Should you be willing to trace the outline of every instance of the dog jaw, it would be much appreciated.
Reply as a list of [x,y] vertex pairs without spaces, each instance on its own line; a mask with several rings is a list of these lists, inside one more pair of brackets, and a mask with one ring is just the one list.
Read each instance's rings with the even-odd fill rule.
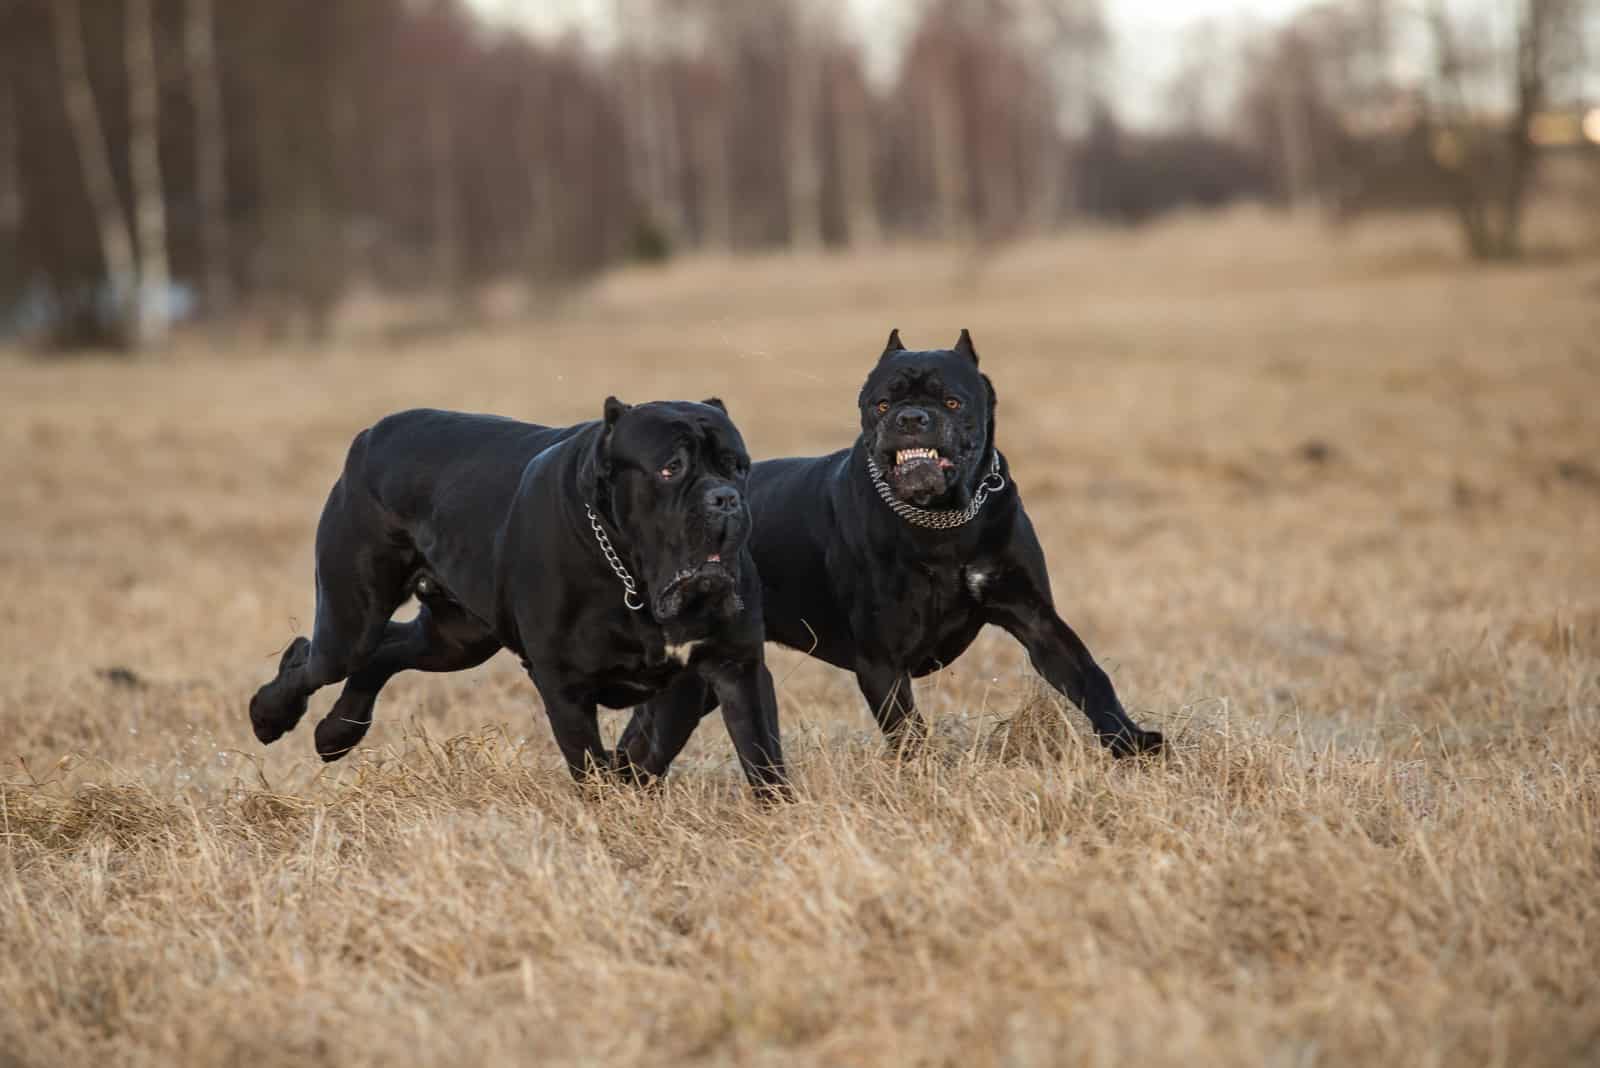
[[675,621],[689,613],[700,618],[729,619],[743,610],[743,602],[738,593],[737,575],[723,562],[720,553],[712,553],[701,563],[681,568],[664,583],[653,598],[652,612],[659,621]]
[[961,467],[959,459],[953,458],[949,449],[931,445],[911,445],[890,449],[880,449],[880,466],[890,487],[898,498],[924,507],[949,492],[958,480]]

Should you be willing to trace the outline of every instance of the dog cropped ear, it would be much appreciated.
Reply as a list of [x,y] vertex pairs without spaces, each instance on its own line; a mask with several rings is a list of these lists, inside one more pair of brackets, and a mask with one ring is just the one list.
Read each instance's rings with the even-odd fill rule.
[[899,336],[897,328],[891,330],[884,349],[880,356],[880,361],[887,358],[893,354],[904,350],[904,347]]
[[988,406],[987,410],[985,456],[993,450],[996,438],[996,412],[998,405],[997,395],[991,381],[988,376],[980,373],[980,378],[984,387]]
[[607,428],[612,428],[618,420],[632,406],[620,401],[616,396],[608,396],[604,403],[604,421]]
[[728,410],[724,402],[719,397],[708,397],[702,401],[702,403],[715,408],[726,414]]
[[974,365],[978,364],[979,360],[968,330],[963,328],[958,340],[953,348],[954,352],[970,359]]
[[602,430],[595,442],[594,450],[590,461],[592,473],[598,484],[609,478],[612,468],[610,453],[610,444],[615,424],[631,407],[614,396],[608,396],[604,402]]

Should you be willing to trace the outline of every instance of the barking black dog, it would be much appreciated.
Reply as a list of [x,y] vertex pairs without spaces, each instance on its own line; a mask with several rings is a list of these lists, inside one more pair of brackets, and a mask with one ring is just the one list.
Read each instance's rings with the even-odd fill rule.
[[[297,725],[314,690],[344,679],[343,693],[315,732],[316,749],[325,761],[342,757],[366,735],[378,692],[400,670],[453,671],[475,667],[503,647],[518,655],[540,692],[559,747],[576,778],[613,766],[598,733],[596,706],[635,706],[686,675],[717,696],[745,774],[761,794],[781,793],[785,783],[772,682],[763,660],[761,595],[747,544],[751,521],[744,488],[750,464],[744,444],[721,402],[656,402],[633,407],[608,397],[601,421],[553,429],[496,417],[417,409],[389,416],[357,436],[320,519],[316,544],[316,615],[312,639],[296,638],[283,655],[277,677],[257,691],[248,710],[257,738],[269,744]],[[414,593],[421,604],[415,620],[395,623],[390,616]]]
[[[856,673],[860,689],[892,743],[916,739],[925,727],[913,704],[910,680],[950,664],[964,652],[984,624],[999,624],[1024,644],[1037,671],[1084,711],[1100,741],[1118,755],[1157,751],[1163,736],[1137,727],[1125,713],[1106,674],[1054,608],[1044,556],[995,438],[995,395],[966,330],[952,350],[907,351],[895,331],[860,393],[861,434],[852,448],[823,457],[777,459],[756,464],[749,481],[755,525],[751,546],[761,579],[768,638]],[[617,753],[649,774],[661,774],[718,697],[695,678],[684,678],[633,715]]]

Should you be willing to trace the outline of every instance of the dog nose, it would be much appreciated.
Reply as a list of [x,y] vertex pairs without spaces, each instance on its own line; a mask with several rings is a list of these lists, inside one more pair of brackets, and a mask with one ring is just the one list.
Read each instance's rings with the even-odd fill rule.
[[913,433],[927,430],[930,424],[930,417],[925,410],[918,408],[903,408],[895,416],[895,426],[902,433]]
[[708,511],[714,514],[728,515],[737,512],[740,506],[741,498],[738,490],[731,486],[719,486],[709,489],[705,495],[705,505]]

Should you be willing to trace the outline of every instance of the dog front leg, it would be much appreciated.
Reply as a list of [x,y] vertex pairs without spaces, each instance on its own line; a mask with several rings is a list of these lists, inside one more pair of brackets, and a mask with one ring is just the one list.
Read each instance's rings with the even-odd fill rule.
[[1084,711],[1098,740],[1118,757],[1159,751],[1164,743],[1160,732],[1142,730],[1129,718],[1118,699],[1112,683],[1071,627],[1061,619],[1048,599],[1018,576],[992,596],[991,620],[1004,628],[1024,645],[1034,667],[1049,684]]
[[898,752],[908,752],[926,739],[926,722],[915,707],[910,674],[889,665],[875,660],[857,659],[856,670],[858,685],[890,746]]
[[792,796],[783,761],[777,718],[775,693],[770,673],[760,660],[717,664],[705,673],[721,706],[725,723],[748,781],[762,800],[785,800]]
[[660,695],[635,709],[617,744],[613,765],[620,773],[645,781],[664,776],[697,727],[700,720],[718,706],[718,699],[712,686],[695,671],[683,671]]
[[590,698],[576,699],[560,691],[554,686],[541,683],[538,673],[530,672],[539,691],[558,746],[575,780],[583,782],[611,769],[611,758],[603,746],[599,732],[596,703]]

